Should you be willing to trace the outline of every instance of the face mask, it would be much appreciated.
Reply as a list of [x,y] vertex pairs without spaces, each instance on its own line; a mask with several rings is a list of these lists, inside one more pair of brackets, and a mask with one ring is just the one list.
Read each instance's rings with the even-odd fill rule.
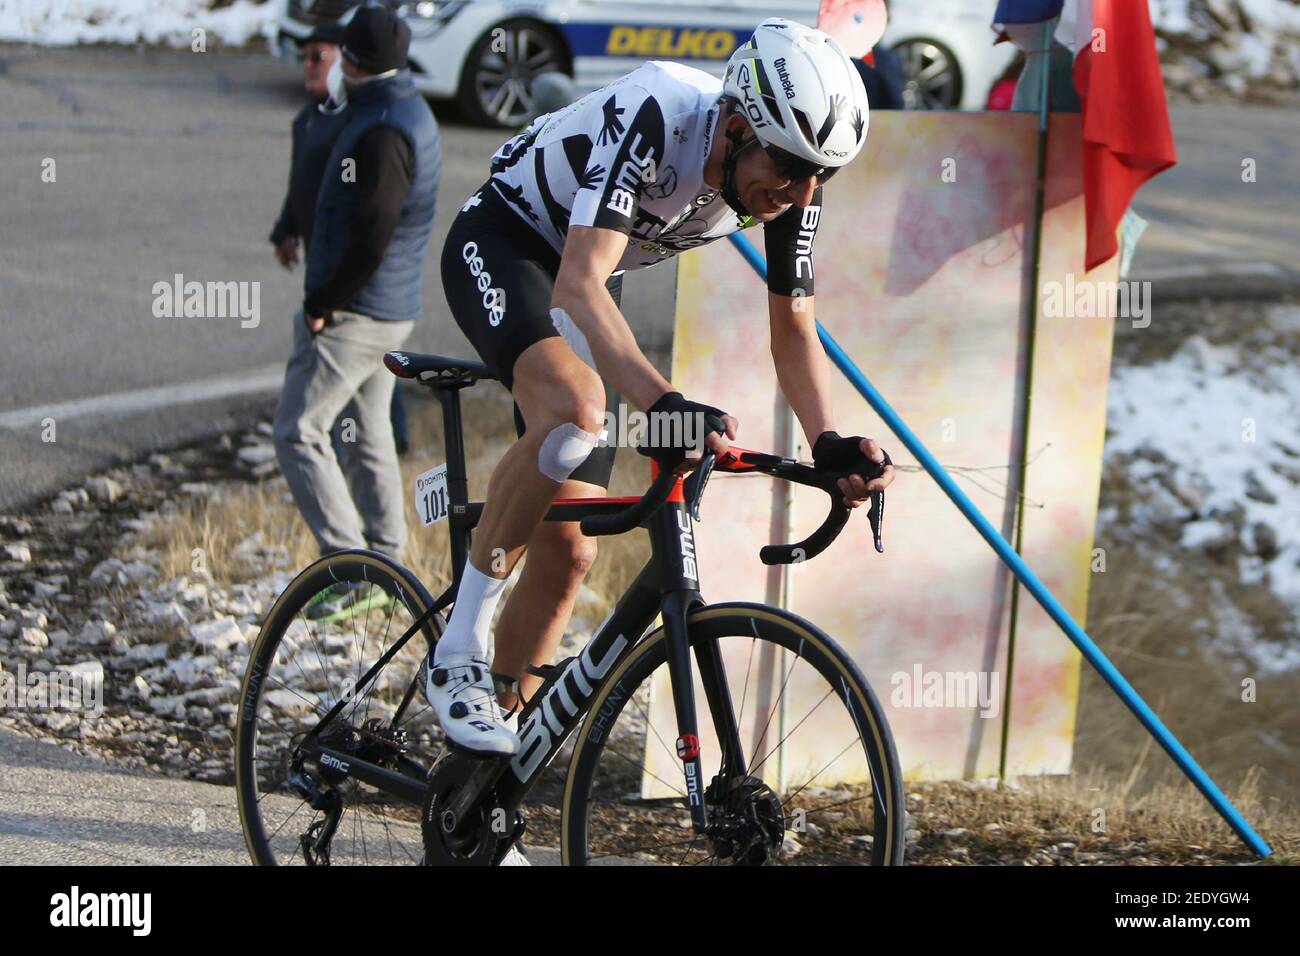
[[347,103],[347,88],[340,58],[336,58],[329,68],[326,79],[326,83],[329,96],[335,107],[341,108]]

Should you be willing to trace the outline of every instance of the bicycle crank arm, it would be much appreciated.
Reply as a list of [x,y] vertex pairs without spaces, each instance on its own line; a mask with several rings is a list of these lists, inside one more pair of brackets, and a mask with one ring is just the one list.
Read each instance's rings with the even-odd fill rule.
[[451,835],[455,835],[470,812],[481,800],[486,792],[492,787],[508,766],[508,760],[497,758],[469,757],[476,764],[465,783],[458,791],[455,797],[443,811],[439,823],[444,833]]

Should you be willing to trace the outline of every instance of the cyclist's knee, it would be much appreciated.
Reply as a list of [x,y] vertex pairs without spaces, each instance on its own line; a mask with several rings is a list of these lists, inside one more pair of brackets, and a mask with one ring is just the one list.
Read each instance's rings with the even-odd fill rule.
[[[579,375],[564,383],[552,396],[547,408],[534,416],[538,419],[536,430],[541,439],[538,455],[538,465],[540,472],[553,480],[563,482],[585,461],[595,449],[604,424],[604,390],[599,378],[593,374],[589,377]],[[534,429],[525,410],[525,420],[530,432]]]
[[558,579],[568,581],[575,585],[582,580],[594,564],[598,551],[597,540],[582,534],[576,523],[544,523],[529,545],[528,552],[531,560],[538,560],[539,564]]

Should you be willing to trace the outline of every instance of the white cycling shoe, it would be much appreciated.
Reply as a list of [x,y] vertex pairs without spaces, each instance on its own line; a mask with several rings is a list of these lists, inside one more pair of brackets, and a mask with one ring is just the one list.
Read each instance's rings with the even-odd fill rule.
[[460,748],[482,756],[499,757],[513,756],[518,751],[518,741],[514,729],[514,717],[505,717],[499,706],[491,672],[485,661],[466,655],[456,655],[435,663],[425,660],[425,695],[448,739]]
[[497,866],[531,866],[531,863],[524,854],[516,842],[507,852]]

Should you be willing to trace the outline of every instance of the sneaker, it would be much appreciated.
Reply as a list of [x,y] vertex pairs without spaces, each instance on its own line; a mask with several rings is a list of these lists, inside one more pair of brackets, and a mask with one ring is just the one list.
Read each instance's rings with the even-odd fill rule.
[[436,663],[426,659],[424,667],[425,695],[449,741],[463,749],[482,756],[513,756],[518,750],[518,739],[499,707],[491,673],[485,661],[465,655],[458,655]]
[[531,866],[531,863],[524,854],[519,843],[515,842],[510,848],[499,863],[496,865],[503,866]]

